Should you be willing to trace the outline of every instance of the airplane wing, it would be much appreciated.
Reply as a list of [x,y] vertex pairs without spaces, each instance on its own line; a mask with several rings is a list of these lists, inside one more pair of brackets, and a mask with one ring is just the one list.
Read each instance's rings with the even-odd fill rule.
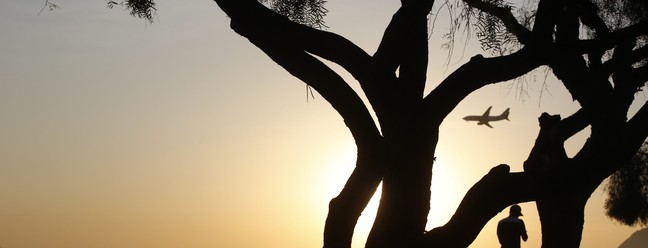
[[484,123],[483,124],[491,128],[493,128],[488,122],[486,122]]
[[485,117],[489,117],[490,115],[490,111],[492,107],[491,105],[485,112],[482,116]]

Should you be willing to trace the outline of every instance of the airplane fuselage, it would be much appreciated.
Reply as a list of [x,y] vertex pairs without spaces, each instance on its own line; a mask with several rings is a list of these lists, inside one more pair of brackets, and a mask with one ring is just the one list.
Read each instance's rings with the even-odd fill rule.
[[463,119],[467,121],[477,121],[479,126],[480,125],[485,125],[492,128],[492,126],[488,123],[492,121],[509,120],[508,117],[510,109],[511,108],[507,108],[501,115],[494,116],[490,116],[490,112],[491,108],[490,106],[482,116],[477,115],[473,115],[464,117]]
[[464,120],[469,121],[479,121],[478,125],[479,124],[484,124],[483,122],[497,121],[504,120],[509,120],[505,117],[500,115],[501,116],[486,116],[488,117],[480,116],[467,116],[463,118]]

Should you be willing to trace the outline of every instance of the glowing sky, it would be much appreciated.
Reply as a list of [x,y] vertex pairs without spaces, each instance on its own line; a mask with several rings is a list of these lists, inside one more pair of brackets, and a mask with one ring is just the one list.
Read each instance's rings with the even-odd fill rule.
[[[0,10],[0,248],[67,248],[230,247],[237,248],[280,247],[287,248],[320,247],[328,201],[337,194],[353,166],[355,148],[350,134],[335,111],[319,96],[307,100],[305,85],[289,75],[248,42],[230,30],[228,20],[212,0],[160,1],[155,25],[131,17],[124,11],[106,8],[105,1],[59,0],[60,9],[38,15],[44,1],[2,1]],[[524,84],[506,83],[484,88],[465,99],[444,121],[434,174],[430,228],[445,223],[468,188],[494,165],[506,162],[519,172],[538,131],[536,119],[542,111],[567,116],[577,108],[560,85],[549,80],[543,92],[543,70]],[[328,30],[343,34],[372,54],[399,1],[389,0],[329,1]],[[587,207],[582,247],[616,247],[636,230],[610,221],[603,214],[604,191],[595,191]],[[443,66],[447,53],[440,49],[442,26],[432,35],[429,87],[433,87],[450,71],[477,52],[471,44],[463,56],[456,53],[449,68]],[[461,120],[464,115],[480,114],[490,105],[496,114],[511,106],[511,121],[493,123],[493,130]],[[541,235],[534,204],[522,204],[530,238],[524,247],[539,247]],[[497,247],[493,223],[506,215],[504,211],[489,223],[471,247]],[[369,212],[362,217],[355,246],[360,247],[372,217]],[[569,144],[573,152],[588,134],[581,134]],[[519,98],[521,85],[529,94]]]

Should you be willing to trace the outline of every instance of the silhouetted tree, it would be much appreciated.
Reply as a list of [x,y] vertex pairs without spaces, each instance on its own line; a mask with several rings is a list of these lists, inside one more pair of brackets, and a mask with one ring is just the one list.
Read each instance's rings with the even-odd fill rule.
[[608,216],[626,225],[633,226],[639,224],[643,226],[648,225],[648,143],[644,143],[640,150],[634,155],[630,161],[611,176],[610,177],[606,189],[608,192],[608,198],[605,203],[606,213]]
[[[370,54],[343,37],[317,28],[322,26],[321,18],[325,12],[322,0],[266,0],[214,0],[231,19],[231,28],[251,42],[287,71],[318,91],[343,118],[357,145],[356,167],[340,194],[330,201],[324,236],[324,247],[349,247],[356,222],[379,184],[383,184],[379,209],[367,242],[366,247],[467,247],[476,237],[485,224],[499,212],[513,203],[536,201],[541,220],[543,247],[579,247],[584,221],[584,207],[589,197],[599,184],[635,154],[648,135],[648,105],[644,104],[629,120],[627,115],[635,94],[648,80],[646,36],[648,28],[645,18],[646,0],[531,0],[518,7],[503,0],[465,0],[451,3],[466,19],[476,24],[478,38],[493,57],[475,56],[442,81],[428,94],[424,94],[428,57],[428,18],[435,0],[403,0],[386,29],[376,53]],[[426,232],[425,226],[430,204],[430,189],[435,150],[439,136],[439,127],[447,115],[468,95],[484,86],[514,79],[542,66],[549,67],[581,107],[577,112],[565,118],[547,113],[538,118],[541,129],[524,167],[524,172],[511,173],[507,165],[496,166],[469,190],[451,219],[444,225]],[[341,76],[327,66],[321,59],[336,63],[349,72],[359,83],[377,118],[375,122],[367,106]],[[575,156],[568,158],[564,151],[564,141],[589,126],[592,134]],[[154,6],[150,0],[127,0],[125,5],[136,15],[150,20]]]

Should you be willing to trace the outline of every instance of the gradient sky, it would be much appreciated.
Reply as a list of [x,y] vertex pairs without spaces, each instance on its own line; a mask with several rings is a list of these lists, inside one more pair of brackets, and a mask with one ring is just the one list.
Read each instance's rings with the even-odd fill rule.
[[[320,247],[328,201],[337,194],[353,167],[356,152],[353,141],[342,120],[320,96],[308,99],[305,85],[288,74],[245,39],[230,31],[228,19],[214,2],[207,0],[177,1],[159,0],[157,20],[153,25],[131,17],[123,10],[106,8],[105,1],[59,0],[60,10],[39,12],[45,1],[0,1],[0,246],[4,248],[193,248]],[[486,87],[466,98],[443,122],[435,167],[429,228],[445,223],[469,187],[497,164],[509,163],[514,171],[520,171],[538,132],[537,117],[542,111],[568,116],[578,107],[555,80],[545,78],[543,69],[521,81]],[[372,54],[398,4],[396,0],[329,1],[328,29],[345,36]],[[616,247],[639,228],[624,227],[603,216],[604,192],[600,189],[593,194],[587,206],[582,247]],[[463,54],[456,52],[449,67],[443,66],[448,52],[439,48],[445,27],[439,24],[430,41],[431,59],[428,76],[430,89],[462,62],[479,52],[471,43]],[[510,122],[495,122],[492,129],[463,121],[462,116],[482,113],[491,104],[495,115],[511,106]],[[530,237],[524,247],[540,247],[541,233],[534,203],[521,204]],[[496,247],[495,223],[507,215],[507,209],[491,220],[471,247]],[[361,247],[376,208],[375,200],[360,220],[354,247]],[[573,153],[589,134],[583,133],[569,141],[569,152]]]

